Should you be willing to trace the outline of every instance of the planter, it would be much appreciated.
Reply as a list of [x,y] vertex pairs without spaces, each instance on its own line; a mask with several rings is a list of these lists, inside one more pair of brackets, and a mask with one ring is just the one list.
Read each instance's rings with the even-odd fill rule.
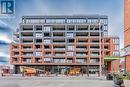
[[107,74],[106,77],[107,80],[113,80],[113,76],[111,74]]
[[119,86],[121,86],[123,84],[123,80],[121,79],[117,79],[115,78],[113,79],[115,84]]
[[130,80],[128,80],[124,79],[124,83],[125,87],[130,87]]

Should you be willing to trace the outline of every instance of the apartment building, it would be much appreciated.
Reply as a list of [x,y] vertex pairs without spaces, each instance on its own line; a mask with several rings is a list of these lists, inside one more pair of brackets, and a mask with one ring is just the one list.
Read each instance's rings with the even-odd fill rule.
[[[103,15],[68,15],[60,16],[56,15],[58,16],[24,16],[22,17],[22,21],[19,26],[19,29],[15,32],[13,36],[14,40],[11,45],[10,50],[10,61],[15,67],[16,74],[17,73],[19,73],[19,67],[21,66],[25,66],[32,67],[34,68],[52,72],[53,73],[60,72],[58,73],[63,73],[70,69],[74,67],[76,67],[80,68],[85,71],[89,66],[89,71],[92,72],[97,72],[99,71],[99,67],[100,63],[103,67],[104,63],[105,57],[111,56],[115,56],[118,57],[119,55],[119,38],[117,37],[108,37],[108,17]],[[113,60],[109,60],[109,62],[107,63],[109,63]]]
[[126,62],[126,71],[129,72],[130,72],[130,36],[129,38],[130,34],[130,0],[124,0],[124,47]]

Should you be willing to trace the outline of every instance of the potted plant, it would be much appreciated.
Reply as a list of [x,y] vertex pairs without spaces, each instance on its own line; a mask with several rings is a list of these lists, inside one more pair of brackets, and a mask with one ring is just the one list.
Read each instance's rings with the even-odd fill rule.
[[123,83],[123,77],[118,75],[119,74],[114,74],[114,76],[113,80],[116,85],[121,86]]
[[130,74],[127,74],[124,79],[124,83],[125,87],[130,87]]

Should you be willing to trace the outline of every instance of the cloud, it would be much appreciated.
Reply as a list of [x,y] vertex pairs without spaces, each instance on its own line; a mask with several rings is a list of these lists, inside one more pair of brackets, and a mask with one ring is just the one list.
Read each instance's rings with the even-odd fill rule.
[[9,64],[9,56],[10,58],[9,54],[5,54],[4,52],[0,52],[0,64],[6,64],[4,63]]
[[1,41],[0,39],[0,45],[8,45],[10,44],[4,41]]
[[0,57],[4,57],[9,58],[10,56],[10,55],[3,53],[5,52],[0,52]]
[[12,40],[6,35],[5,34],[1,34],[0,37],[0,43],[6,44],[11,43]]

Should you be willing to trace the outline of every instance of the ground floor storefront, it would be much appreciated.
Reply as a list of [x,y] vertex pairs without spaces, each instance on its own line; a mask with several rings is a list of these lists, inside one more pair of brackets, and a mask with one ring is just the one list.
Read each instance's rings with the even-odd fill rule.
[[41,73],[45,73],[48,72],[50,74],[65,74],[63,75],[72,74],[95,74],[99,73],[99,66],[97,65],[90,65],[92,66],[88,65],[81,65],[83,66],[75,65],[23,65],[25,66],[21,65],[15,65],[14,70],[15,70],[15,74],[17,74],[21,73],[20,68],[21,67],[28,67],[34,70],[41,71]]

